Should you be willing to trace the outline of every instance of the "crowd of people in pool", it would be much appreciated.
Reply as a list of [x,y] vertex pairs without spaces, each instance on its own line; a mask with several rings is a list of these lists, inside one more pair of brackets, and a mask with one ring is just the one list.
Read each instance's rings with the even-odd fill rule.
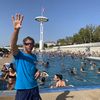
[[[78,54],[72,53],[68,53],[64,52],[66,53],[62,52],[64,53],[61,52],[57,53],[59,52],[55,52],[51,53],[48,53],[50,54],[46,53],[44,54],[49,55],[48,59],[48,61],[52,59],[49,59],[51,57],[52,58],[61,57],[63,60],[63,57],[67,56],[66,55],[71,57],[73,60],[74,62],[75,60],[74,59],[78,58],[77,57],[81,59],[80,70],[78,69],[80,68],[75,67],[78,65],[70,67],[62,71],[68,71],[72,76],[76,76],[74,77],[80,80],[84,81],[84,79],[81,79],[79,76],[79,72],[85,75],[89,73],[87,72],[91,72],[91,71],[96,74],[100,74],[100,68],[96,62],[94,61],[88,60],[90,59],[85,59],[86,56],[88,56],[84,54],[86,53],[81,53],[79,52]],[[59,77],[59,76],[64,77],[62,76],[64,75],[60,74],[57,73],[58,76],[56,76],[60,78],[57,79],[57,78],[53,78],[55,82],[54,81],[54,86],[51,86],[51,88],[58,86],[56,85],[55,85],[58,81],[58,80],[62,81],[61,80],[65,82],[65,86],[70,86],[70,83],[67,83],[65,79],[63,80],[64,79]],[[44,78],[43,79],[43,86],[45,82],[47,77],[48,77],[48,75]],[[63,69],[65,65],[66,66],[62,61],[61,65]],[[57,75],[55,73],[54,77]]]
[[[16,71],[14,66],[13,63],[5,63],[2,67],[0,73],[0,81],[6,81],[7,83],[7,89],[9,90],[13,90],[14,88],[15,83],[16,79]],[[55,74],[53,78],[54,84],[50,85],[50,88],[64,87],[69,85],[68,84],[64,78],[63,80],[63,75],[58,73],[55,73]],[[66,55],[71,55],[69,56],[73,59],[76,57],[81,57],[79,58],[84,60],[85,54],[77,54],[71,53],[73,54],[67,53],[68,54],[60,52],[59,53],[51,52],[53,53],[49,53],[49,54],[49,56],[53,58],[54,56],[55,58],[55,55],[63,57]],[[38,81],[41,86],[44,85],[45,85],[45,83],[47,79],[49,76],[49,75],[44,69],[43,72],[42,70],[39,78]],[[91,65],[89,70],[95,70],[96,68],[96,73],[99,74],[100,74],[100,66],[99,68],[95,67],[97,66],[95,62],[90,61],[90,63]],[[75,76],[76,74],[77,76],[77,69],[76,67],[72,67],[66,70],[71,73],[70,74]],[[86,66],[86,62],[81,62],[80,71],[80,72],[84,73],[87,71],[85,70],[87,65]],[[46,61],[43,61],[41,63],[41,61],[38,63],[43,65],[41,66],[45,66],[43,67],[48,68],[49,64],[50,64],[49,60],[45,62]],[[63,68],[64,66],[63,62],[62,64],[61,64]],[[48,54],[48,53],[44,52],[44,54]]]
[[[2,81],[6,81],[7,83],[7,89],[9,90],[13,90],[14,88],[15,83],[16,79],[16,72],[13,66],[13,63],[5,63],[2,68],[0,72],[0,80]],[[60,74],[55,74],[54,79],[55,82],[57,82],[50,87],[50,88],[61,87],[67,86],[66,85],[64,79],[63,81],[63,76]],[[42,71],[39,78],[40,85],[45,85],[46,78],[49,77],[48,73],[46,71]],[[47,67],[47,65],[44,66]],[[48,62],[47,63],[48,65]]]

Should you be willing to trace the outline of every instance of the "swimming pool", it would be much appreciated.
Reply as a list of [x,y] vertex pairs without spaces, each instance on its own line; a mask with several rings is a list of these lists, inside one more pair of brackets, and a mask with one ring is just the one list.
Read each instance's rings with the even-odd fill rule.
[[[69,85],[73,85],[74,87],[81,86],[87,86],[100,85],[100,74],[97,74],[97,70],[100,66],[100,62],[95,60],[95,61],[87,59],[83,59],[82,57],[65,54],[59,53],[52,54],[48,53],[49,54],[45,53],[43,54],[39,54],[38,56],[38,60],[41,61],[45,62],[49,62],[49,66],[47,67],[46,67],[41,64],[36,67],[42,71],[46,71],[49,75],[50,76],[46,78],[46,81],[44,85],[40,85],[40,88],[46,88],[50,87],[53,83],[54,82],[53,79],[54,75],[58,73],[58,74],[62,74],[63,75],[63,79],[66,81],[69,81],[67,82]],[[76,73],[75,75],[71,73],[72,68],[75,68],[76,69]],[[93,64],[94,62],[96,65],[97,66],[93,69],[91,69],[91,67]],[[80,67],[83,66],[84,66],[84,72],[80,71]]]
[[[64,53],[59,53],[55,52],[57,53],[41,53],[37,54],[38,60],[41,62],[49,62],[49,64],[50,65],[46,66],[45,67],[43,63],[39,63],[37,66],[38,69],[42,72],[42,71],[46,71],[47,72],[49,76],[46,79],[45,84],[41,84],[41,83],[38,78],[38,82],[40,89],[47,88],[48,88],[54,83],[53,78],[55,74],[61,74],[63,75],[63,79],[67,82],[66,83],[75,87],[86,86],[99,86],[100,84],[100,74],[95,73],[100,66],[100,62],[95,60],[96,61],[92,60],[84,59],[81,57],[75,55],[71,55]],[[3,81],[0,81],[0,90],[6,90],[7,82]],[[71,73],[72,68],[75,68],[76,69],[76,73],[75,75]],[[85,63],[84,72],[82,72],[80,71],[80,67],[84,65]],[[93,63],[96,63],[96,67],[92,70],[91,71],[91,67]]]

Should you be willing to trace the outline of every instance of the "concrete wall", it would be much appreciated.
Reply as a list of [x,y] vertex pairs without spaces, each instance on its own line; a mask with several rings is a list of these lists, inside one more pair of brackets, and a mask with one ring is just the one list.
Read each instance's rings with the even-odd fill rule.
[[100,55],[100,42],[96,43],[90,43],[82,44],[72,45],[64,46],[54,47],[51,49],[45,49],[48,51],[57,51],[58,50],[66,52],[70,51],[71,52],[80,52],[78,51],[83,52],[88,52],[92,54],[93,53],[94,55],[94,52],[98,54],[99,53]]

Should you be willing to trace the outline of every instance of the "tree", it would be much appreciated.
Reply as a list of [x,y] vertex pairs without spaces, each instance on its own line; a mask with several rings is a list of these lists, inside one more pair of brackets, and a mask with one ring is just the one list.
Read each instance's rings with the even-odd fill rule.
[[93,42],[100,42],[100,25],[98,26],[97,26],[94,32],[93,36],[94,36],[93,40],[95,41]]
[[71,37],[67,37],[64,39],[59,39],[57,42],[57,44],[62,45],[76,44],[85,43],[96,42],[100,42],[100,25],[96,27],[91,24],[92,25],[86,25],[86,27],[85,28],[81,28],[78,33],[76,33]]

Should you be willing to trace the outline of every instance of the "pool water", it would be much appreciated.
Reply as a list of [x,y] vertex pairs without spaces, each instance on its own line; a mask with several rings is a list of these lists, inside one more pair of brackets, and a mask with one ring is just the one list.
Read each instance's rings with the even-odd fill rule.
[[[75,86],[85,86],[100,85],[100,74],[97,74],[97,70],[100,66],[100,62],[99,61],[95,61],[84,59],[81,58],[83,57],[79,57],[65,54],[61,54],[55,53],[57,54],[39,54],[38,56],[38,60],[41,61],[45,62],[49,62],[49,66],[47,67],[46,67],[41,64],[40,64],[37,66],[40,71],[46,71],[49,75],[50,76],[46,78],[46,81],[44,85],[40,85],[39,83],[41,89],[42,88],[46,88],[50,87],[53,83],[54,82],[53,79],[54,75],[57,74],[62,74],[63,76],[63,80],[65,80],[67,84]],[[76,69],[76,73],[75,75],[71,73],[71,69],[74,67]],[[85,62],[84,71],[85,72],[81,72],[80,69],[80,68]],[[93,63],[96,63],[96,67],[92,70],[91,71],[91,67]]]
[[[47,66],[45,66],[41,63],[38,64],[37,67],[41,72],[44,71],[46,71],[47,72],[49,76],[46,78],[45,82],[46,83],[41,85],[40,79],[38,79],[38,82],[39,88],[49,88],[52,84],[53,86],[54,82],[53,78],[55,74],[62,74],[63,78],[66,82],[66,84],[71,85],[75,87],[80,86],[87,86],[100,85],[100,74],[98,74],[96,73],[98,68],[100,67],[100,62],[95,60],[96,61],[85,59],[81,57],[66,54],[58,53],[39,53],[41,54],[37,54],[37,55],[39,62],[49,62],[49,65]],[[7,89],[6,85],[7,87],[7,82],[5,81],[0,81],[0,90],[5,90]],[[71,73],[72,68],[75,68],[76,69],[76,73],[75,75]],[[93,63],[96,63],[96,67],[92,70],[90,70],[91,67]],[[84,72],[82,72],[80,71],[80,67],[84,65],[85,64],[84,68]]]

